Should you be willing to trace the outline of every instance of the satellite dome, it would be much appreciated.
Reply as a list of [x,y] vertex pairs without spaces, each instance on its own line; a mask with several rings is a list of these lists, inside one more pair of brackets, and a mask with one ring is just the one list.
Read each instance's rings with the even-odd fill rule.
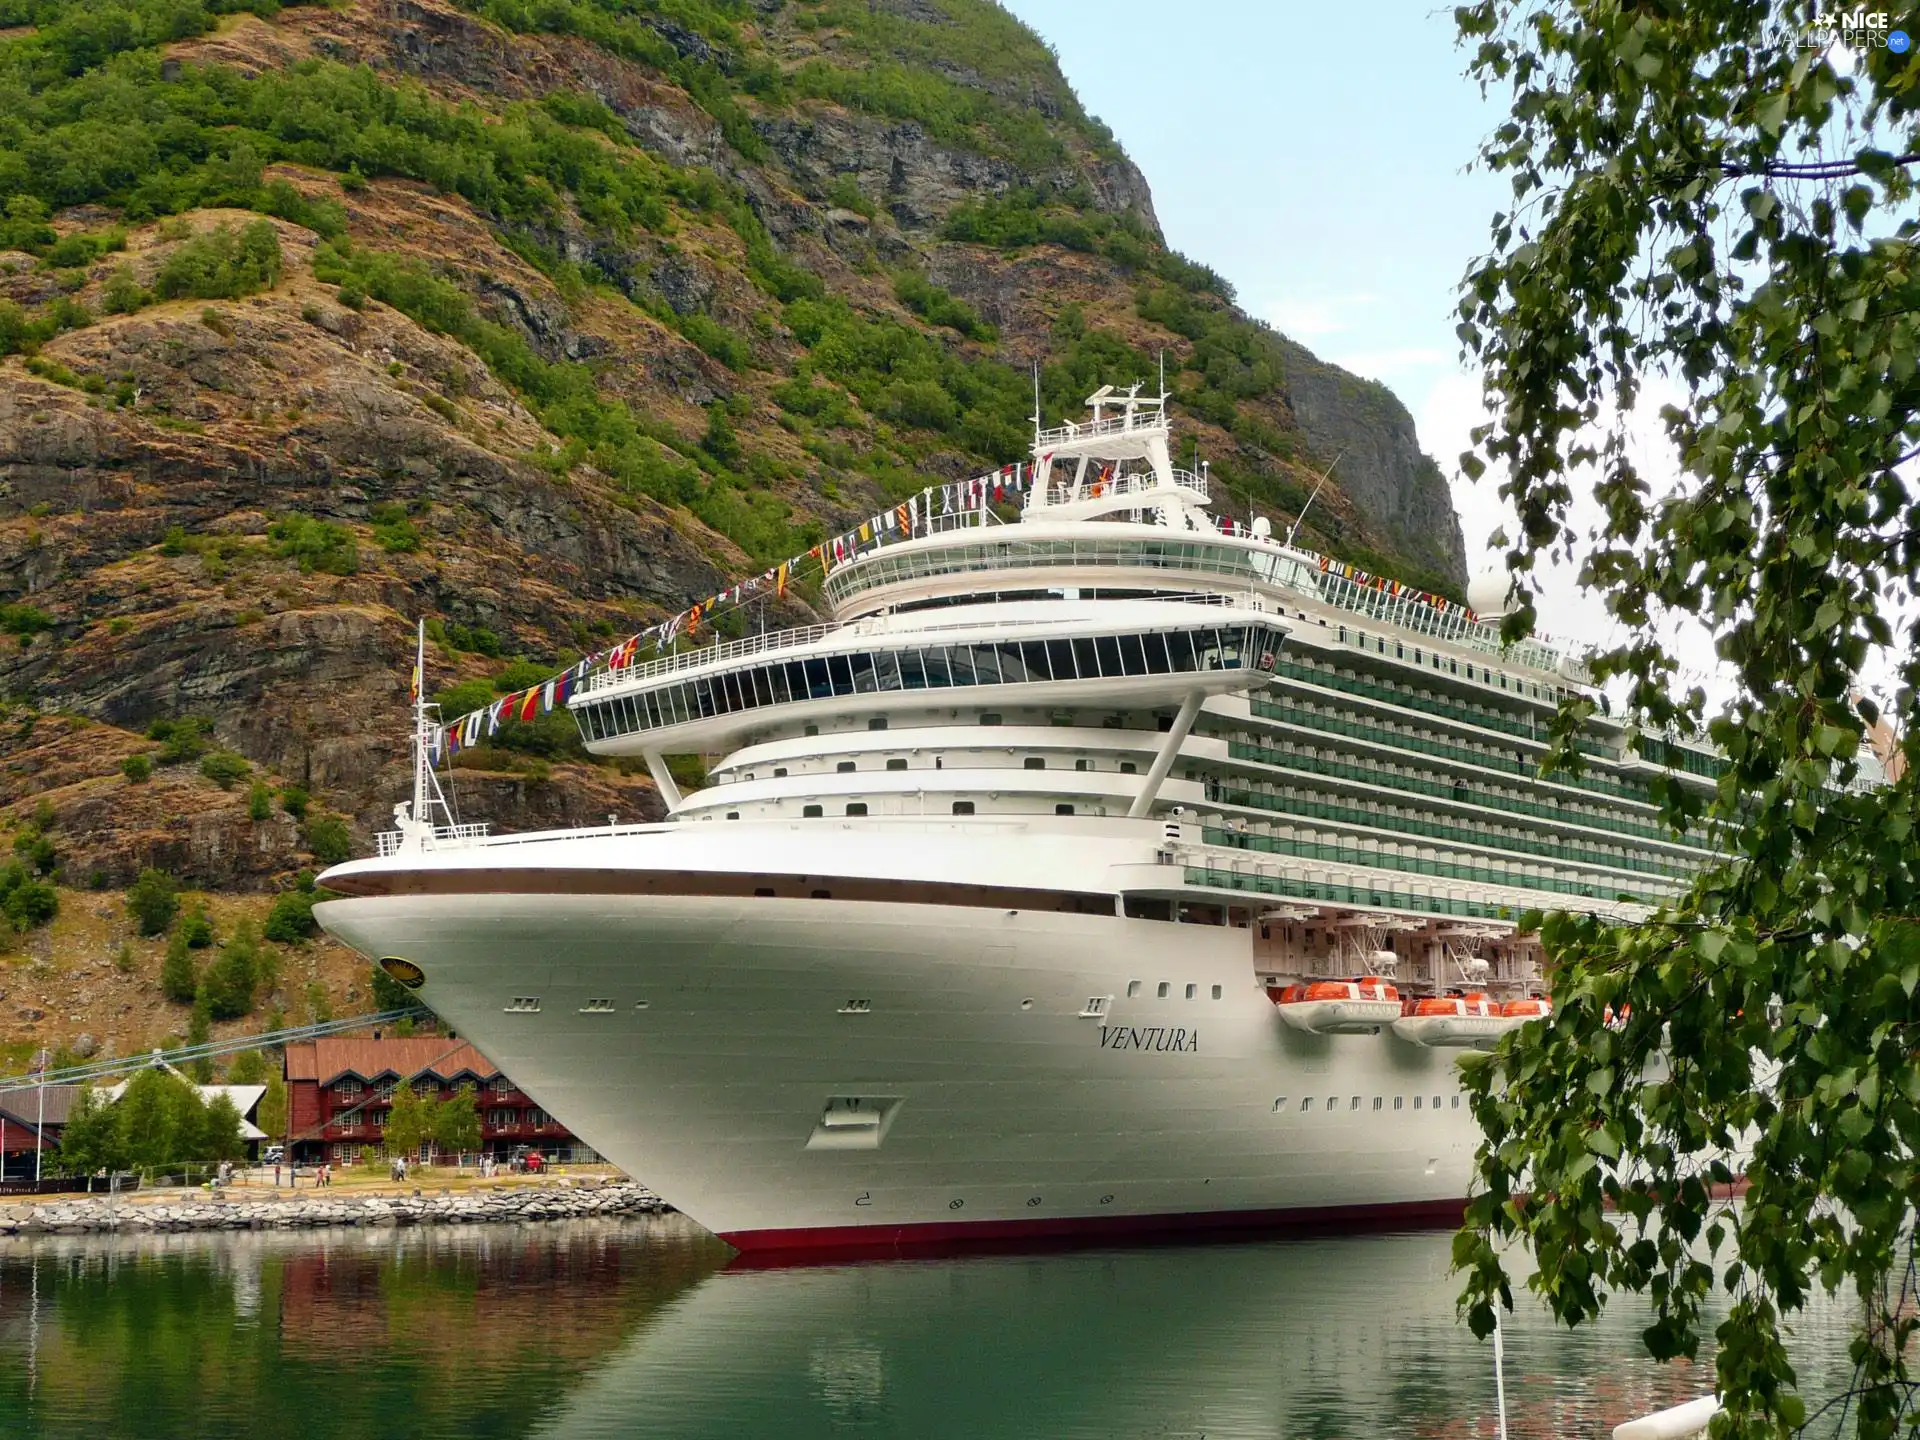
[[1497,561],[1484,568],[1473,577],[1467,589],[1468,606],[1481,616],[1487,618],[1501,618],[1513,608],[1515,593],[1513,577],[1501,562]]

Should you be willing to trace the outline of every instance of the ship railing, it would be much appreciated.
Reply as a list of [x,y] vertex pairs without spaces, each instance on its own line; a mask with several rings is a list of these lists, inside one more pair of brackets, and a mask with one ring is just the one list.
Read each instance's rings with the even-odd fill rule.
[[589,677],[585,685],[575,691],[575,695],[590,695],[661,675],[809,643],[847,627],[835,624],[817,624],[784,630],[671,655],[625,667],[602,670]]
[[[631,666],[597,672],[572,693],[577,697],[588,697],[669,674],[714,665],[769,652],[796,648],[836,634],[867,635],[879,633],[870,622],[858,620],[842,624],[825,624],[800,627],[693,650]],[[1223,607],[1258,608],[1251,596],[1232,596],[1209,591],[1157,597],[1169,601]],[[956,618],[947,624],[928,623],[902,643],[924,642],[947,629],[976,627],[982,622],[972,618]],[[993,622],[997,628],[1058,627],[1062,622],[1055,616],[999,619]]]
[[[433,827],[428,848],[453,848],[485,842],[490,839],[490,822],[483,821]],[[375,835],[376,855],[386,857],[399,853],[405,843],[405,833],[400,831],[385,831]]]
[[1170,488],[1189,500],[1205,503],[1210,500],[1210,488],[1206,476],[1176,468],[1172,471],[1173,487],[1163,486],[1151,470],[1129,473],[1107,481],[1091,480],[1077,486],[1071,483],[1050,484],[1043,501],[1037,491],[1030,495],[1024,508],[1029,513],[1050,507],[1085,501],[1135,497],[1148,502],[1156,496],[1165,497]]
[[1153,430],[1165,430],[1167,426],[1162,412],[1157,406],[1138,408],[1131,416],[1125,413],[1082,423],[1068,422],[1060,426],[1036,432],[1034,448],[1036,456],[1050,446],[1059,446],[1098,437]]
[[[643,821],[584,826],[558,831],[534,831],[496,835],[489,832],[487,823],[436,827],[436,848],[486,847],[490,848],[545,844],[591,835],[615,837],[654,832],[660,828],[660,823]],[[399,853],[404,843],[404,832],[390,831],[375,835],[377,855],[384,857]]]

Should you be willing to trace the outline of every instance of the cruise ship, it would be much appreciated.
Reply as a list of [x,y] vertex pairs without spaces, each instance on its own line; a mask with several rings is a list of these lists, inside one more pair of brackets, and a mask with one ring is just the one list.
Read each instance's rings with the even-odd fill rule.
[[[1212,511],[1208,476],[1174,466],[1165,398],[1133,390],[1095,394],[1087,420],[1036,432],[1030,483],[1017,506],[925,507],[831,566],[823,587],[831,622],[618,663],[585,677],[566,700],[591,752],[643,759],[668,808],[666,821],[501,836],[436,822],[423,778],[372,856],[328,869],[321,923],[390,971],[581,1138],[738,1248],[775,1251],[1312,1222],[1448,1220],[1459,1215],[1478,1138],[1457,1079],[1460,1055],[1548,1012],[1537,942],[1515,923],[1529,909],[1574,908],[1631,918],[1675,895],[1716,855],[1714,833],[1663,828],[1648,787],[1660,775],[1711,788],[1713,756],[1594,721],[1580,772],[1540,773],[1552,714],[1591,680],[1578,655],[1498,635],[1504,576],[1469,609],[1366,574]],[[709,757],[708,784],[682,791],[668,757]]]

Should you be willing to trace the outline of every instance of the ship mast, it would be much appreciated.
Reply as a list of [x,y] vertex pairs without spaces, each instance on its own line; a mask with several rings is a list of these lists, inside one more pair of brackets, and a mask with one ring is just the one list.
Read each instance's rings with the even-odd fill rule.
[[413,765],[411,805],[395,808],[406,811],[405,815],[395,814],[403,835],[411,848],[429,849],[434,833],[432,810],[435,805],[450,824],[451,813],[434,772],[434,735],[437,728],[437,707],[427,700],[425,688],[425,629],[423,617],[417,621],[415,662],[410,683],[410,698],[413,710],[412,757]]

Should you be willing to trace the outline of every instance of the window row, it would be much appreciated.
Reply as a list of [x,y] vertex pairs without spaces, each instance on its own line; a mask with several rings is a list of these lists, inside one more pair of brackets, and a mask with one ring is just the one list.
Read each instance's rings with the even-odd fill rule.
[[[398,1082],[390,1079],[380,1080],[370,1087],[357,1078],[349,1076],[333,1082],[329,1088],[337,1102],[349,1102],[357,1099],[371,1087],[377,1100],[391,1100]],[[508,1077],[500,1075],[487,1082],[487,1092],[498,1097],[513,1093],[515,1084]],[[439,1082],[429,1078],[414,1082],[415,1091],[424,1098],[436,1097],[443,1088]],[[474,1093],[477,1086],[471,1078],[447,1083],[444,1088],[456,1092]]]
[[1263,625],[1055,640],[943,646],[831,655],[762,665],[581,705],[575,713],[589,742],[767,706],[846,695],[1236,669],[1249,665],[1271,672],[1279,650],[1282,632]]
[[[1326,1096],[1323,1105],[1318,1104],[1318,1097],[1302,1097],[1297,1103],[1298,1113],[1313,1113],[1318,1107],[1326,1113],[1336,1113],[1344,1109],[1349,1112],[1361,1111],[1366,1097],[1356,1095],[1348,1097],[1343,1107],[1341,1096]],[[1273,1113],[1282,1113],[1289,1108],[1289,1097],[1276,1097],[1272,1107]],[[1386,1096],[1371,1096],[1371,1110],[1377,1112],[1384,1111]],[[1443,1109],[1444,1096],[1436,1094],[1430,1097],[1430,1109],[1436,1111]],[[1393,1110],[1398,1111],[1408,1108],[1405,1103],[1406,1097],[1396,1095],[1391,1097]],[[1422,1110],[1425,1097],[1415,1094],[1411,1099],[1411,1110]],[[1451,1109],[1458,1110],[1462,1108],[1462,1094],[1454,1093],[1451,1097]]]
[[[1142,993],[1143,982],[1139,980],[1130,980],[1126,992],[1128,998],[1139,998]],[[1157,984],[1156,997],[1162,999],[1171,998],[1171,983],[1162,981]],[[1190,1000],[1198,998],[1198,988],[1196,984],[1189,983],[1184,986],[1184,998]],[[1212,1000],[1219,1000],[1223,998],[1223,987],[1217,983],[1210,987]]]

